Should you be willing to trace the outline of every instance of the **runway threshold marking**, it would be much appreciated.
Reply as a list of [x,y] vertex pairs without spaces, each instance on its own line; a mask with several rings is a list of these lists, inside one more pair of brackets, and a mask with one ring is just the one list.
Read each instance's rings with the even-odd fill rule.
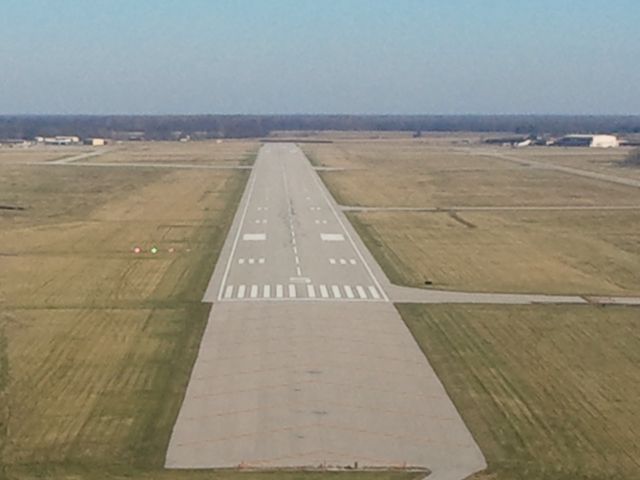
[[313,285],[307,285],[307,289],[308,297],[311,298],[315,298],[316,296],[315,290]]

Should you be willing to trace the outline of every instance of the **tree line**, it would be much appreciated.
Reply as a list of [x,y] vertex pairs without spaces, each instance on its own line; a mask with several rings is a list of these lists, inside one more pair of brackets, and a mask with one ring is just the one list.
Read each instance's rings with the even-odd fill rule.
[[640,133],[640,116],[499,115],[271,115],[205,115],[123,116],[0,116],[0,138],[21,138],[28,139],[38,136],[73,135],[84,137],[98,137],[127,139],[128,135],[153,140],[170,140],[188,135],[194,138],[238,138],[263,137],[274,131],[322,131],[326,130],[355,131],[474,132],[510,132],[529,135],[544,134],[561,135],[569,133],[616,133],[621,134]]

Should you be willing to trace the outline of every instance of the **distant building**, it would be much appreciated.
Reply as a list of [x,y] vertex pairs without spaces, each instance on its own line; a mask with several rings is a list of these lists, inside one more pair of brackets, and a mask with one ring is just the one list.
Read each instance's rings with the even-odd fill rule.
[[567,135],[555,141],[552,145],[567,147],[580,147],[603,148],[616,148],[620,146],[620,143],[617,137],[613,135],[579,135],[575,134],[573,135]]
[[35,137],[35,140],[39,143],[43,143],[46,145],[72,145],[80,143],[80,138],[76,136],[57,136],[53,137]]
[[88,138],[84,140],[84,144],[94,146],[103,146],[106,144],[106,140],[103,138]]
[[0,146],[4,146],[12,148],[26,148],[31,146],[32,142],[22,139],[0,139]]

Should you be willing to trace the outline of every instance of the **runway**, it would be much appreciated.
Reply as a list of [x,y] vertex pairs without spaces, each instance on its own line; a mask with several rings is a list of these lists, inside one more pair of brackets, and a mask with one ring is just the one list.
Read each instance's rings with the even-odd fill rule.
[[268,144],[261,149],[230,232],[204,299],[214,303],[186,395],[174,428],[166,458],[167,468],[181,468],[368,467],[417,467],[433,471],[432,480],[459,480],[485,467],[484,458],[425,357],[391,303],[383,274],[338,208],[303,153],[294,144]]

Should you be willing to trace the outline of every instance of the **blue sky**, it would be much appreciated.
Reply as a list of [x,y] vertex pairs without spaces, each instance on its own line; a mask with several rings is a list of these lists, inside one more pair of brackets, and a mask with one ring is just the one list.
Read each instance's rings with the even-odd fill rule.
[[0,19],[0,114],[30,113],[145,114],[184,113],[352,113],[437,114],[492,113],[640,114],[640,2],[633,0],[214,0],[2,0]]

